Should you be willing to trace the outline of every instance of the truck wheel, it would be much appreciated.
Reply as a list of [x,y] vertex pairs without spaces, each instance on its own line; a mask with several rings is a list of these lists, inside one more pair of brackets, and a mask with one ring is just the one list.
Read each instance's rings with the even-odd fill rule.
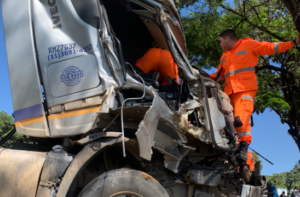
[[105,173],[101,175],[93,180],[87,185],[84,188],[80,193],[78,197],[170,197],[165,190],[156,179],[149,175],[143,172],[134,170],[126,169],[119,169],[117,170],[113,170]]

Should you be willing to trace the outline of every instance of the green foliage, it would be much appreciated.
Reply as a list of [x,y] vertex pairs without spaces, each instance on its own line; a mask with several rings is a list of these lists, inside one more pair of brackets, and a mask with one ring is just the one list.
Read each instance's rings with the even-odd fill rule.
[[[13,117],[10,115],[9,115],[4,111],[0,111],[0,139],[2,139],[4,137],[13,129],[14,125]],[[19,142],[23,140],[24,137],[22,135],[15,133],[10,140],[3,144],[3,147],[11,147],[15,142]]]
[[273,175],[268,181],[272,183],[274,185],[275,185],[276,188],[284,188],[286,187],[285,183],[285,179],[283,174],[273,174]]
[[[285,172],[278,174],[273,174],[273,176],[266,176],[268,182],[270,182],[278,188],[287,188],[288,192],[289,191],[294,188],[300,186],[300,166],[298,162],[290,172]],[[290,195],[293,196],[293,193]]]
[[298,164],[297,163],[291,171],[286,173],[286,186],[288,190],[289,190],[297,186],[298,188],[300,185],[300,165]]

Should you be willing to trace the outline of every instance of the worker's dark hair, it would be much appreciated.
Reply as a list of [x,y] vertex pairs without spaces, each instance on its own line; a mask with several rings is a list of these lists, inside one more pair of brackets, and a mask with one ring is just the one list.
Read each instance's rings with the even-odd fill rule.
[[234,30],[232,29],[227,29],[225,30],[219,34],[219,37],[222,37],[224,40],[227,36],[231,39],[234,40],[238,40],[239,39],[236,34]]

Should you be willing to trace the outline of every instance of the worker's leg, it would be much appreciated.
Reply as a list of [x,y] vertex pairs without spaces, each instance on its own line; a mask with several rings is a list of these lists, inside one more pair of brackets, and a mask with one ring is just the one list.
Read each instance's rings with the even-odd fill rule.
[[251,131],[251,126],[250,121],[251,115],[253,111],[254,104],[256,92],[255,90],[253,91],[248,91],[236,93],[234,93],[230,95],[231,103],[233,105],[234,111],[234,117],[235,117],[239,116],[241,121],[243,125],[241,127],[235,128],[239,138],[239,142],[245,142],[249,145],[250,145],[252,140]]
[[158,70],[157,65],[158,67],[159,56],[160,58],[161,49],[151,48],[145,53],[143,57],[137,60],[136,65],[137,66],[145,73],[147,74],[151,71],[155,71]]
[[167,79],[167,76],[176,81],[176,83],[179,83],[178,78],[178,69],[176,64],[170,52],[166,50],[161,50],[161,52],[159,62],[159,66],[158,68],[159,72],[161,75],[163,83],[163,85],[170,85],[170,84]]
[[255,162],[252,154],[249,150],[247,154],[248,157],[246,162],[249,167],[250,171],[253,171],[254,167],[254,164]]

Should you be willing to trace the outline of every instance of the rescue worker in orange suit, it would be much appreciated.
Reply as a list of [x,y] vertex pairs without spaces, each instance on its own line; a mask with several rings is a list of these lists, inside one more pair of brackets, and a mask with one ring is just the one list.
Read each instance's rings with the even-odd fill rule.
[[144,73],[148,74],[152,71],[158,71],[160,75],[159,80],[162,84],[163,85],[170,85],[169,80],[168,82],[167,76],[179,83],[178,70],[177,65],[174,60],[171,54],[168,50],[164,50],[159,48],[150,48],[144,55],[142,58],[137,60],[136,64]]
[[[249,170],[252,172],[254,168],[255,161],[254,160],[253,154],[249,151],[247,153],[247,159],[246,163],[249,167]],[[240,169],[238,166],[238,171]]]
[[248,147],[252,141],[250,120],[253,110],[256,93],[258,87],[255,72],[255,68],[258,62],[258,55],[270,55],[284,52],[289,49],[295,47],[299,42],[299,33],[296,40],[287,42],[259,42],[250,38],[238,39],[233,29],[227,29],[219,35],[220,46],[225,50],[220,60],[220,63],[216,72],[216,73],[210,75],[217,80],[225,80],[225,88],[224,92],[229,95],[234,111],[234,123],[239,140],[239,147],[236,153],[236,158],[242,162],[247,162],[247,155]]
[[247,153],[247,161],[246,162],[249,167],[250,171],[253,171],[255,162],[254,159],[253,155],[249,150]]

